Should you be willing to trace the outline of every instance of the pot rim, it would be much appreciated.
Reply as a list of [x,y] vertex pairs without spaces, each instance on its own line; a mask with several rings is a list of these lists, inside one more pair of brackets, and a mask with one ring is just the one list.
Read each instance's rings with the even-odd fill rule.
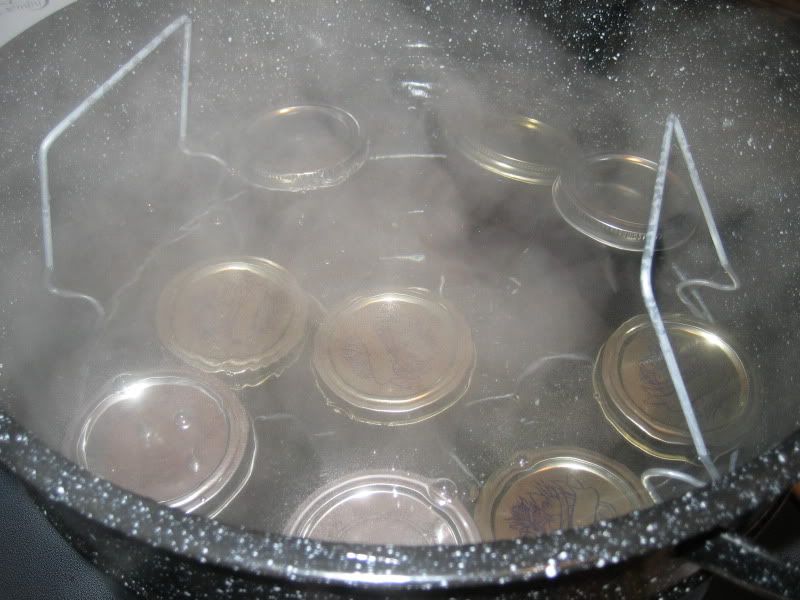
[[690,491],[681,496],[609,521],[602,521],[588,527],[557,532],[540,537],[454,546],[415,547],[356,545],[292,538],[276,533],[257,533],[166,507],[127,491],[93,475],[46,446],[0,407],[0,462],[47,500],[71,509],[90,521],[156,550],[176,554],[198,563],[265,578],[290,580],[295,583],[321,584],[378,589],[435,589],[540,581],[628,561],[646,554],[673,547],[688,539],[729,524],[761,504],[773,500],[800,478],[800,431],[795,432],[782,442],[723,477],[719,483]]

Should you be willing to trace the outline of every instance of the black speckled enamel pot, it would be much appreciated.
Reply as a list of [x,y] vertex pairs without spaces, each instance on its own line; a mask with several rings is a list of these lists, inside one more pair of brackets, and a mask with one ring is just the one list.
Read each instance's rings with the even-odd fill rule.
[[[507,1],[491,7],[454,2],[299,7],[293,3],[127,2],[77,3],[39,24],[0,50],[0,392],[0,462],[24,483],[56,526],[87,558],[147,598],[344,598],[356,595],[466,597],[639,597],[671,588],[705,568],[787,596],[798,593],[798,569],[767,557],[736,536],[748,518],[800,479],[800,412],[796,376],[800,351],[800,313],[797,309],[800,201],[796,149],[800,144],[800,38],[787,23],[739,6],[684,2],[603,2],[543,2],[524,10]],[[535,538],[452,547],[387,547],[324,543],[248,531],[157,505],[89,474],[57,453],[52,431],[35,427],[43,398],[58,397],[53,421],[65,420],[73,408],[69,397],[58,395],[83,377],[81,362],[58,360],[89,342],[92,318],[83,304],[48,296],[41,281],[39,189],[34,154],[43,137],[73,107],[164,26],[183,13],[192,17],[194,35],[190,138],[194,147],[222,154],[242,115],[266,100],[270,106],[323,102],[344,105],[365,119],[375,155],[413,151],[414,121],[388,121],[374,106],[370,91],[353,98],[359,83],[348,52],[353,46],[391,55],[393,45],[424,37],[474,70],[488,47],[495,60],[514,56],[554,87],[569,82],[596,95],[580,97],[574,124],[585,150],[655,153],[666,113],[680,112],[711,196],[731,209],[720,211],[720,228],[750,292],[709,302],[735,328],[756,332],[745,344],[763,380],[765,402],[757,454],[716,483],[615,520]],[[78,201],[98,204],[98,228],[63,207],[55,207],[57,267],[78,262],[87,268],[64,286],[85,287],[107,300],[122,282],[115,268],[150,230],[132,227],[125,197],[114,200],[113,167],[102,162],[108,146],[126,152],[110,132],[104,144],[78,124],[70,133],[77,136],[53,164],[56,195],[80,197],[86,164],[105,170],[110,183],[101,195]],[[147,126],[171,131],[157,142],[166,162],[175,159],[175,96],[155,97],[125,80],[114,103],[104,100],[94,108],[101,133],[112,130],[114,106],[146,107]],[[169,42],[138,75],[155,78],[151,89],[178,89],[178,44]],[[161,223],[180,222],[180,210],[163,198],[154,199],[153,237]],[[218,184],[203,162],[186,176]],[[85,235],[92,249],[80,253],[63,240]],[[299,84],[299,58],[317,75]],[[333,78],[324,66],[346,64]],[[474,15],[466,26],[451,14]],[[276,74],[262,65],[269,58],[277,65]],[[132,132],[127,139],[134,147],[140,140]],[[176,183],[174,196],[186,192]]]
[[[187,592],[194,598],[349,597],[358,590],[401,596],[425,592],[470,597],[529,597],[538,589],[543,597],[574,597],[574,593],[638,597],[671,587],[696,570],[690,558],[682,558],[676,546],[701,545],[719,530],[737,526],[743,517],[776,498],[799,477],[800,436],[796,436],[726,478],[716,486],[694,491],[658,506],[591,527],[525,540],[505,541],[460,547],[397,547],[344,545],[253,533],[168,509],[129,493],[82,470],[46,448],[9,417],[0,419],[0,452],[4,463],[29,486],[52,521],[81,552],[130,588],[150,597],[179,598]],[[748,556],[738,561],[739,577],[747,578]]]

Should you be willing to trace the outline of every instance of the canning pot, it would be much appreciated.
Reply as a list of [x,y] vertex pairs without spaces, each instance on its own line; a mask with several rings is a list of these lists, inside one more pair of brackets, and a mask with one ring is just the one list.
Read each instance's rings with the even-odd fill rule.
[[[693,587],[710,571],[778,595],[797,596],[800,573],[742,537],[757,515],[800,478],[800,406],[795,385],[800,344],[797,152],[800,135],[800,40],[792,20],[747,5],[692,2],[459,3],[242,2],[76,2],[2,47],[0,255],[0,460],[28,489],[53,523],[91,561],[143,597],[243,598],[387,596],[510,597],[637,596]],[[687,386],[684,398],[657,331],[661,308]],[[191,309],[172,311],[189,279],[205,272],[223,276],[211,287],[197,283]],[[154,381],[174,386],[175,378],[195,396],[137,399]],[[653,230],[651,199],[661,180],[669,186],[659,232]],[[536,135],[535,162],[523,134],[508,146],[496,121]],[[228,462],[222,479],[208,462],[212,450]],[[209,440],[200,456],[179,441],[190,430],[193,445]],[[163,469],[155,453],[177,447]],[[279,325],[260,310],[280,305]],[[242,268],[262,278],[243,284]]]

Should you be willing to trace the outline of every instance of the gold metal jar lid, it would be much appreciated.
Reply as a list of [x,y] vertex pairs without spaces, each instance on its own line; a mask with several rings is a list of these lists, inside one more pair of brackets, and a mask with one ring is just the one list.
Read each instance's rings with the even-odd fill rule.
[[[627,321],[614,332],[598,354],[593,375],[596,397],[607,419],[627,440],[645,452],[663,459],[692,461],[695,457],[693,443],[652,325],[646,315],[639,315]],[[665,315],[663,320],[706,443],[712,451],[721,452],[734,448],[746,432],[755,406],[753,384],[741,354],[718,328],[682,315]]]
[[323,105],[298,105],[267,111],[256,118],[246,130],[239,146],[242,157],[238,160],[242,173],[251,185],[267,189],[300,192],[329,187],[342,183],[362,167],[368,157],[368,140],[359,123],[353,115],[339,107]]
[[[658,165],[651,160],[628,154],[606,154],[589,157],[573,164],[563,170],[553,186],[553,196],[555,207],[565,221],[578,231],[604,245],[623,250],[639,252],[643,250],[653,197]],[[676,247],[689,239],[696,228],[696,220],[689,188],[680,176],[669,170],[666,181],[663,212],[656,247],[663,250]]]
[[456,119],[452,117],[445,119],[445,130],[452,147],[464,157],[482,169],[501,177],[533,185],[551,186],[564,166],[574,161],[577,151],[575,143],[559,130],[533,117],[515,114],[491,114],[472,119]]
[[424,289],[411,288],[384,291],[371,295],[352,298],[330,312],[317,331],[314,343],[312,366],[321,391],[333,408],[359,421],[376,424],[395,425],[415,423],[439,414],[459,400],[468,389],[475,363],[475,351],[468,325],[459,312],[444,299]]
[[295,511],[285,529],[285,535],[348,543],[412,545],[457,545],[479,542],[480,538],[477,528],[467,510],[456,497],[455,483],[446,479],[431,480],[411,473],[368,471],[353,474],[333,482],[317,490]]
[[647,506],[651,502],[639,479],[625,466],[598,454],[582,449],[565,447],[522,451],[516,454],[508,467],[496,471],[481,489],[475,509],[475,518],[484,540],[540,536],[554,531],[590,525],[599,520],[607,520]]
[[233,384],[238,387],[258,385],[270,377],[278,375],[298,357],[306,336],[309,322],[309,299],[292,276],[281,266],[271,261],[256,257],[240,257],[196,265],[177,275],[164,289],[158,302],[157,323],[158,332],[164,346],[189,365],[206,372],[224,374],[234,378]]
[[219,382],[199,374],[178,371],[120,375],[107,384],[92,404],[74,421],[64,442],[64,452],[84,468],[122,487],[166,505],[189,512],[198,510],[213,517],[222,510],[246,483],[251,473],[256,450],[255,438],[249,416],[235,394]]

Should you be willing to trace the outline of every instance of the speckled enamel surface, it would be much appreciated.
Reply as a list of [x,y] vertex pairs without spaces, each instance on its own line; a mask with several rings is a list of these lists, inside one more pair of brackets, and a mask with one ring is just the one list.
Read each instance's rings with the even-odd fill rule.
[[[795,396],[773,399],[768,419],[784,418],[782,442],[723,478],[720,483],[606,523],[536,538],[456,547],[412,548],[338,545],[250,532],[158,506],[88,474],[48,448],[3,410],[0,414],[0,461],[36,492],[48,515],[84,554],[142,596],[172,598],[352,597],[357,590],[370,589],[381,595],[406,595],[409,590],[476,597],[612,597],[658,591],[687,574],[670,554],[675,545],[719,527],[727,527],[800,480],[800,434]],[[547,0],[529,14],[513,12],[514,1],[490,9],[453,1],[408,4],[401,9],[419,18],[400,26],[400,8],[359,7],[359,3],[323,2],[312,17],[334,38],[348,35],[349,28],[336,26],[339,12],[347,12],[346,23],[373,22],[379,17],[388,27],[365,31],[366,43],[380,48],[423,35],[450,45],[451,58],[459,59],[464,45],[480,46],[500,37],[508,41],[500,54],[527,56],[543,77],[576,88],[603,81],[603,103],[625,107],[635,99],[647,108],[639,114],[640,122],[660,121],[671,110],[685,109],[694,131],[711,122],[724,133],[699,135],[698,147],[726,144],[729,154],[705,155],[704,169],[711,174],[732,156],[769,158],[773,167],[750,189],[746,169],[739,183],[748,198],[762,198],[767,208],[747,218],[764,227],[797,209],[796,134],[773,135],[764,120],[788,122],[787,130],[797,129],[799,88],[797,38],[786,25],[722,3],[646,2],[624,12],[624,2],[574,2]],[[257,59],[247,55],[269,34],[271,23],[280,23],[281,33],[304,31],[287,2],[111,2],[75,3],[3,48],[0,123],[3,178],[0,183],[1,280],[23,289],[20,273],[40,274],[38,188],[32,156],[39,141],[65,113],[172,19],[186,12],[194,19],[193,81],[198,81],[190,122],[203,120],[214,102],[225,105],[228,90],[214,85],[214,68],[221,63],[256,83],[267,81]],[[19,402],[19,388],[8,375],[11,351],[30,362],[36,359],[3,320],[0,324],[0,391],[7,402]],[[800,245],[781,241],[797,236],[796,219],[775,227],[774,270],[800,265]],[[797,367],[790,353],[754,357],[756,363],[772,361],[785,379],[783,388],[796,390]],[[280,79],[293,77],[287,58],[314,41],[297,33],[297,46],[269,56]],[[738,114],[736,95],[763,78],[771,83]],[[627,56],[638,57],[638,65],[651,63],[655,84],[641,85],[649,73],[614,69]],[[534,39],[521,35],[530,19],[542,23],[553,37]],[[598,149],[608,149],[609,137],[586,113]],[[10,313],[21,300],[12,291],[0,301],[0,315]],[[719,53],[707,59],[702,41],[712,37]],[[794,343],[794,332],[772,332],[787,347]],[[448,28],[454,13],[461,17],[456,42]],[[552,44],[567,48],[548,61]],[[732,239],[733,248],[749,250],[745,241]],[[798,290],[787,285],[785,294],[796,301]],[[276,103],[292,93],[273,91]],[[730,95],[731,101],[714,104],[712,99]],[[786,309],[770,296],[773,310]],[[717,107],[705,112],[693,109],[705,105]],[[729,63],[717,65],[720,56],[729,56]],[[133,101],[145,99],[131,91]]]

